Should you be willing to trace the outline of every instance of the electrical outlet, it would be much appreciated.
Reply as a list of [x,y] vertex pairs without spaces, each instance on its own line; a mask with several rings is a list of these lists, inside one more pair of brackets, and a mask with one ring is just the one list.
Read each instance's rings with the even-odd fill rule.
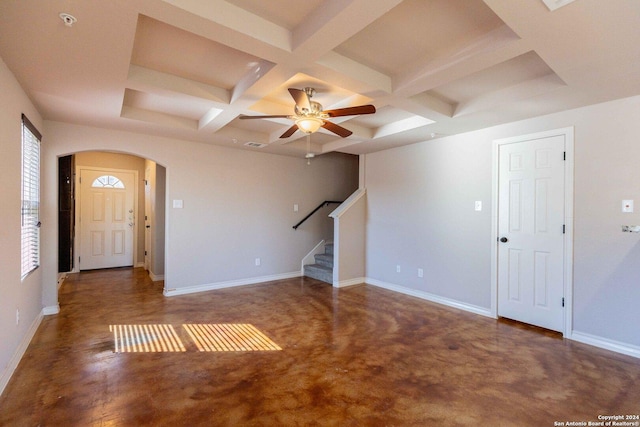
[[401,272],[401,267],[402,266],[398,265],[396,267],[396,272],[399,273]]
[[260,266],[261,264],[261,259],[259,258],[255,258],[255,266]]
[[294,204],[293,209],[294,212],[298,212],[299,210],[299,206],[298,204]]
[[424,273],[422,268],[418,268],[418,272],[417,273],[419,278],[423,278]]
[[482,201],[475,201],[475,211],[482,211]]

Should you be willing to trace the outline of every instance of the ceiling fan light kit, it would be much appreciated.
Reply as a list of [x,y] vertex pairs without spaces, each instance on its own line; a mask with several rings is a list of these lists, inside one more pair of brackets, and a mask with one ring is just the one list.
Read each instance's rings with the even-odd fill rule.
[[309,134],[313,133],[319,130],[325,122],[321,119],[316,117],[303,117],[302,118],[298,118],[295,122],[299,129],[303,132]]

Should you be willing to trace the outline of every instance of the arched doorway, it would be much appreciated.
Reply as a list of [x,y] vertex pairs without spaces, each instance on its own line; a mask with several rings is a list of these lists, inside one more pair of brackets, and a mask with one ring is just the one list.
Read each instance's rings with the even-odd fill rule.
[[[87,256],[87,251],[99,254],[102,249],[116,253],[118,246],[124,249],[124,230],[130,232],[130,257],[123,263],[137,267],[145,267],[153,281],[164,279],[164,246],[166,169],[151,160],[128,154],[98,151],[87,151],[59,157],[58,178],[59,210],[58,273],[75,272],[85,269],[102,268],[101,264],[82,262],[83,253]],[[133,205],[125,209],[117,219],[122,222],[110,235],[85,229],[83,234],[83,226],[91,221],[82,217],[82,204],[85,208],[85,214],[94,207],[101,207],[101,203],[82,199],[83,195],[79,190],[84,187],[90,188],[96,192],[123,191],[123,189],[110,189],[108,177],[104,189],[91,188],[100,177],[118,176],[118,171],[130,171],[135,177],[134,188],[135,196]],[[90,182],[80,182],[81,171],[103,171]],[[113,199],[109,209],[124,208]],[[117,266],[117,264],[103,264],[107,266]],[[95,200],[103,200],[108,195]],[[109,241],[112,234],[114,241]],[[97,238],[91,240],[87,236]]]

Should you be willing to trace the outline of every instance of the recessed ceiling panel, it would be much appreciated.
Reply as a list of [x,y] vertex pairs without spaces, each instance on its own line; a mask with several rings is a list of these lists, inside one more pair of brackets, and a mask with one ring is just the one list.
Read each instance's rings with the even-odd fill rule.
[[455,49],[461,49],[475,39],[503,25],[503,23],[482,0],[406,0],[381,18],[336,48],[336,52],[355,60],[388,75],[393,75],[419,59],[425,63]]
[[142,92],[126,88],[123,104],[125,106],[143,110],[158,112],[184,118],[194,120],[198,120],[204,116],[212,107],[211,103],[198,98],[188,97],[182,97],[164,96],[156,94]]
[[228,2],[237,6],[251,13],[259,16],[273,23],[289,30],[293,30],[301,24],[309,14],[325,2],[322,0],[304,0],[306,1],[291,0],[267,1],[261,0],[228,0]]
[[531,51],[524,54],[453,82],[434,89],[427,93],[452,104],[460,104],[493,92],[542,77],[555,74],[543,60],[535,52]]
[[349,121],[362,126],[373,128],[378,128],[384,125],[397,122],[414,117],[414,115],[406,111],[389,106],[377,109],[376,114],[358,116]]
[[131,63],[137,65],[225,89],[230,91],[240,79],[259,63],[261,59],[200,36],[148,17],[143,15],[139,15],[132,55]]

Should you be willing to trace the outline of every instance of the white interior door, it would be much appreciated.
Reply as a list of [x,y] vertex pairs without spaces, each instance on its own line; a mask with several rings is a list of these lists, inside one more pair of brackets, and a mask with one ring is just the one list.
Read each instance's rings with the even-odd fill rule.
[[80,170],[80,230],[81,235],[79,267],[83,270],[129,266],[133,266],[133,243],[135,216],[134,196],[135,192],[135,179],[134,172],[85,169]]
[[564,158],[565,140],[562,134],[499,145],[498,219],[498,315],[557,331],[564,331],[564,233],[565,163]]

